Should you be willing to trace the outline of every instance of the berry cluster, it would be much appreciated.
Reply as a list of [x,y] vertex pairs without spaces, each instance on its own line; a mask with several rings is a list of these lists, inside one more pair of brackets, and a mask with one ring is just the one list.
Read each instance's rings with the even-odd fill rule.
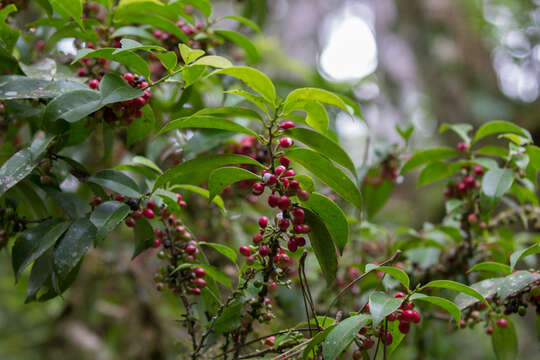
[[369,174],[373,173],[377,175],[371,176],[365,176],[363,180],[364,184],[368,185],[372,185],[376,187],[380,186],[384,180],[394,183],[399,175],[399,171],[400,161],[398,157],[393,154],[389,154],[389,155],[385,157],[379,165],[377,169],[373,169]]
[[[125,125],[129,125],[133,122],[133,118],[140,118],[142,115],[142,109],[149,101],[151,94],[150,90],[147,88],[148,84],[142,76],[135,76],[130,73],[126,73],[122,76],[126,82],[133,87],[143,90],[143,95],[134,99],[128,100],[121,103],[115,103],[111,106],[107,106],[93,115],[98,118],[103,117],[107,123],[112,124],[119,122]],[[91,84],[93,80],[89,83]]]
[[447,187],[444,191],[444,195],[448,198],[452,198],[461,199],[469,195],[474,191],[480,188],[480,180],[483,174],[484,174],[484,170],[482,166],[476,165],[472,167],[466,165],[462,167],[462,170],[457,181],[449,183]]

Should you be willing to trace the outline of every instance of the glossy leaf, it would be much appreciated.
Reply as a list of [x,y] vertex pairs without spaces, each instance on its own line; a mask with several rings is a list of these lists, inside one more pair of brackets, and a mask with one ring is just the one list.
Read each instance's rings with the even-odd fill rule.
[[296,110],[298,105],[306,101],[315,101],[326,104],[335,106],[351,114],[350,110],[342,98],[326,90],[315,88],[301,88],[291,91],[285,100],[283,107],[283,114],[287,114],[294,110]]
[[268,108],[263,97],[256,95],[246,91],[240,90],[229,90],[224,93],[236,95],[243,97],[266,113],[268,113]]
[[185,64],[190,64],[205,54],[206,53],[202,50],[198,49],[192,49],[188,46],[184,44],[179,44],[179,47],[180,53]]
[[495,262],[491,262],[487,261],[489,262],[484,262],[476,264],[468,270],[470,271],[468,272],[477,271],[484,271],[504,274],[505,275],[509,275],[512,271],[511,267],[505,264]]
[[29,147],[19,151],[9,158],[0,168],[0,197],[8,190],[31,173],[38,164],[48,147],[55,137],[49,135],[44,138],[37,137]]
[[504,121],[492,121],[482,125],[477,131],[475,136],[473,142],[476,142],[487,136],[494,134],[505,133],[514,133],[525,137],[531,140],[532,138],[530,133],[526,130],[510,122]]
[[206,108],[202,109],[191,115],[192,117],[202,115],[220,116],[227,117],[236,117],[254,119],[261,121],[261,116],[255,111],[251,109],[235,107],[220,107],[218,108]]
[[99,204],[90,215],[90,220],[97,229],[96,241],[104,239],[107,235],[110,232],[121,222],[122,222],[131,211],[128,205],[124,203],[115,201],[109,201]]
[[131,198],[139,198],[141,195],[140,190],[136,182],[126,175],[118,171],[107,169],[99,172],[89,178],[88,181],[105,187],[111,190]]
[[438,181],[453,175],[461,168],[461,163],[455,163],[451,164],[443,162],[436,161],[427,165],[421,172],[419,176],[417,186],[419,187],[433,182]]
[[402,270],[396,267],[386,266],[377,266],[376,269],[377,271],[381,271],[389,275],[400,282],[405,288],[409,292],[410,282],[408,275]]
[[308,210],[305,210],[305,223],[311,227],[311,231],[308,235],[310,240],[311,246],[314,251],[321,269],[328,282],[330,283],[335,279],[338,265],[337,260],[336,250],[333,243],[331,234],[330,233],[322,219],[317,215]]
[[53,98],[68,92],[76,90],[84,90],[88,89],[86,85],[79,82],[66,80],[54,81],[50,81],[42,79],[28,78],[30,77],[15,75],[9,75],[5,76],[0,76],[0,100],[28,99]]
[[539,254],[540,252],[540,244],[538,243],[529,247],[515,252],[510,255],[510,271],[513,271],[515,267],[519,260],[525,257],[535,254]]
[[154,231],[151,225],[148,220],[144,218],[139,218],[136,222],[134,229],[135,239],[135,246],[132,258],[133,259],[146,250],[152,246],[154,238]]
[[302,358],[305,360],[306,359],[311,359],[316,354],[312,353],[318,348],[318,346],[327,338],[328,334],[339,324],[335,324],[330,326],[323,331],[317,333],[306,346],[302,354]]
[[490,170],[483,175],[481,186],[482,192],[487,196],[492,199],[498,199],[504,195],[511,187],[514,180],[514,172],[509,169],[500,169],[498,168]]
[[348,154],[342,149],[340,145],[327,137],[315,131],[304,128],[294,128],[286,131],[285,134],[301,142],[316,151],[323,154],[332,160],[348,169],[353,174],[356,176],[356,169],[354,164]]
[[332,189],[343,198],[355,206],[359,209],[362,209],[362,198],[359,189],[349,177],[341,170],[332,164],[330,160],[326,157],[317,152],[307,149],[297,148],[287,152],[286,155],[290,160],[300,164]]
[[84,218],[74,221],[65,234],[59,241],[54,251],[53,260],[53,266],[54,272],[57,277],[56,284],[57,286],[63,280],[67,279],[70,274],[78,265],[80,261],[92,244],[97,234],[97,228],[88,219]]
[[447,311],[455,320],[456,324],[460,324],[461,316],[461,312],[457,305],[450,301],[441,297],[429,296],[419,293],[414,293],[410,298],[411,301],[415,301],[419,300],[428,302],[441,307]]
[[225,68],[232,67],[233,65],[229,60],[221,56],[209,55],[201,58],[195,61],[193,65],[202,65],[211,66],[215,68]]
[[245,83],[249,87],[258,93],[267,101],[272,104],[276,101],[276,90],[271,80],[263,73],[253,68],[247,67],[231,67],[225,69],[217,70],[212,74],[222,74],[231,76],[237,78]]
[[177,64],[177,59],[178,61],[176,54],[172,51],[167,51],[169,52],[161,53],[157,52],[153,54],[160,60],[160,61],[166,69],[170,72],[174,69]]
[[126,51],[119,53],[115,53],[116,48],[102,48],[94,50],[87,48],[83,48],[77,52],[77,54],[71,64],[73,64],[79,61],[83,58],[104,58],[119,63],[128,67],[146,78],[150,78],[150,71],[147,63],[142,57],[135,53],[130,51]]
[[446,124],[446,123],[441,125],[440,129],[440,133],[443,133],[449,130],[451,130],[457,134],[460,138],[468,144],[470,143],[470,138],[468,134],[472,129],[472,125],[463,123],[464,124]]
[[82,22],[83,0],[49,0],[49,2],[52,7],[57,13],[63,17],[68,18],[73,18],[82,28]]
[[150,105],[146,105],[141,109],[142,115],[140,118],[134,118],[132,123],[127,127],[127,146],[131,146],[135,143],[144,139],[154,130],[155,124],[155,116],[151,106]]
[[208,155],[186,161],[168,170],[156,180],[153,189],[153,191],[172,181],[176,183],[191,184],[199,184],[206,180],[211,172],[215,169],[222,166],[237,164],[248,164],[263,167],[260,163],[250,157],[240,155],[228,154],[221,154],[217,155]]
[[363,314],[352,316],[342,321],[330,331],[323,343],[323,356],[325,360],[335,360],[346,350],[353,340],[362,326],[363,326],[369,321],[369,315]]
[[16,281],[23,270],[55,244],[55,243],[69,227],[70,222],[64,221],[60,219],[51,219],[43,222],[36,226],[26,230],[19,236],[12,249],[12,264]]
[[245,180],[257,180],[261,177],[247,170],[237,167],[223,167],[215,170],[211,172],[208,180],[209,196],[210,200],[222,192],[224,188],[234,183]]
[[206,189],[197,186],[191,185],[179,184],[181,185],[174,185],[171,189],[171,190],[182,189],[190,191],[198,194],[215,203],[221,210],[225,210],[223,199],[219,196],[215,196],[214,198],[210,200],[209,195],[209,191]]
[[395,298],[387,295],[381,292],[373,292],[369,298],[369,307],[373,322],[373,326],[376,327],[384,320],[386,316],[393,312],[397,310],[404,300],[404,298]]
[[490,307],[488,303],[482,294],[471,287],[454,281],[448,280],[435,280],[428,283],[421,287],[422,289],[427,288],[434,287],[439,288],[443,288],[460,292],[471,296],[484,303],[489,307]]
[[345,246],[349,240],[349,225],[345,216],[340,207],[327,197],[318,193],[312,193],[307,201],[302,201],[302,205],[304,206],[320,217],[326,226],[331,236],[334,243],[340,251],[342,253]]
[[188,117],[180,118],[169,122],[158,132],[158,136],[166,132],[177,129],[194,128],[199,128],[216,129],[246,134],[252,136],[258,135],[253,131],[233,121],[218,117],[206,116],[190,116]]
[[237,263],[237,255],[235,251],[229,247],[225,245],[214,243],[203,242],[199,242],[198,245],[203,245],[211,247],[223,255],[229,258],[233,263]]
[[526,149],[527,155],[529,155],[531,165],[538,171],[540,170],[540,147],[533,145],[529,145]]

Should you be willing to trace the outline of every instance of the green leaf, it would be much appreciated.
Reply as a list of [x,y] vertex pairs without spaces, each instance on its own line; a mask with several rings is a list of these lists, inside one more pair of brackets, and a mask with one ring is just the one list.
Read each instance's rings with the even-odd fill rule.
[[417,186],[419,187],[451,176],[457,172],[461,168],[462,164],[458,163],[451,164],[437,161],[427,165],[421,172],[418,179]]
[[211,74],[222,74],[234,77],[242,81],[253,90],[257,92],[267,101],[271,104],[274,104],[276,97],[276,91],[273,83],[265,74],[253,68],[247,67],[232,67],[224,69],[218,70]]
[[119,223],[123,221],[130,212],[129,206],[121,202],[113,201],[109,201],[99,204],[90,215],[90,220],[97,229],[96,241],[104,239]]
[[383,177],[382,182],[378,184],[363,182],[362,187],[362,191],[363,199],[365,206],[368,218],[369,219],[373,218],[383,207],[386,203],[390,197],[394,188],[394,182],[391,181]]
[[343,198],[361,210],[362,208],[362,198],[359,189],[347,175],[343,171],[332,164],[330,160],[326,157],[317,152],[308,149],[300,148],[296,148],[287,152],[286,155],[289,159],[300,164],[332,189]]
[[25,303],[28,303],[35,300],[37,294],[44,284],[49,280],[50,280],[53,272],[52,265],[52,261],[53,249],[51,248],[38,258],[35,261],[32,267],[27,287]]
[[311,231],[309,234],[310,242],[322,271],[328,282],[330,283],[335,279],[338,265],[336,251],[332,241],[332,237],[322,219],[317,215],[306,209],[305,214],[305,223],[311,227]]
[[29,147],[19,151],[12,156],[4,163],[0,169],[0,197],[8,190],[31,173],[33,170],[39,163],[48,147],[55,137],[49,135],[44,138],[36,138]]
[[260,115],[255,111],[251,109],[234,107],[221,107],[217,108],[206,108],[202,109],[191,115],[193,117],[201,115],[208,115],[230,117],[235,117],[255,119],[261,121],[263,120]]
[[510,318],[504,316],[508,323],[508,327],[503,327],[495,326],[493,333],[491,336],[493,349],[495,353],[497,360],[512,360],[517,359],[518,351],[518,344],[517,333],[514,325]]
[[292,111],[298,109],[298,106],[307,101],[315,101],[338,107],[350,114],[350,110],[342,98],[326,90],[315,88],[302,88],[291,91],[285,100],[282,113],[285,115],[290,113]]
[[119,38],[127,36],[132,36],[152,42],[159,43],[149,32],[139,27],[133,26],[125,26],[119,28],[115,30],[113,34],[111,34],[111,38],[119,37]]
[[153,229],[148,220],[144,218],[139,218],[136,222],[134,229],[135,239],[135,246],[133,254],[132,259],[136,258],[137,256],[152,246],[154,238],[154,233]]
[[326,337],[323,344],[323,356],[325,360],[334,360],[345,351],[354,339],[361,327],[367,323],[370,315],[364,314],[353,316],[342,321],[336,326],[330,330],[330,332]]
[[150,71],[147,63],[142,57],[135,53],[130,51],[126,51],[119,53],[115,53],[116,48],[102,48],[94,50],[87,48],[83,48],[77,52],[77,54],[71,64],[73,64],[79,61],[83,58],[104,58],[119,63],[128,67],[134,71],[148,79],[150,76]]
[[340,207],[327,197],[318,193],[312,193],[307,201],[302,201],[302,205],[306,207],[321,218],[332,237],[334,243],[340,251],[342,253],[345,246],[349,240],[349,225],[345,216]]
[[243,302],[235,302],[225,308],[221,315],[216,320],[213,328],[216,333],[220,333],[229,332],[240,327],[241,325],[242,312]]
[[[184,189],[193,192],[194,192],[204,197],[210,201],[209,195],[209,191],[206,189],[197,186],[191,185],[181,184],[179,185],[175,185],[169,190]],[[215,196],[211,201],[215,203],[221,210],[225,211],[224,203],[222,198],[219,196]]]
[[311,194],[315,189],[315,185],[313,180],[310,176],[303,174],[299,174],[294,177],[294,179],[298,181],[300,185],[301,188]]
[[6,55],[11,57],[12,52],[15,46],[20,34],[20,32],[9,25],[6,21],[7,17],[12,13],[17,11],[15,4],[11,4],[0,10],[0,55],[3,51]]
[[318,131],[325,134],[328,132],[329,120],[327,111],[321,103],[314,101],[308,101],[301,105],[297,105],[300,107],[306,112],[306,116],[305,121],[309,126]]
[[237,263],[237,255],[235,251],[229,247],[225,245],[214,243],[202,242],[200,242],[197,244],[211,247],[222,254],[223,255],[229,258],[233,263]]
[[16,281],[24,269],[33,262],[55,244],[55,243],[66,230],[71,223],[60,219],[51,219],[43,222],[36,226],[25,231],[19,236],[12,249],[12,263]]
[[335,142],[327,137],[315,131],[304,128],[294,128],[285,131],[285,134],[303,143],[312,149],[327,156],[330,159],[350,170],[353,175],[357,176],[355,166],[348,154]]
[[435,280],[428,283],[421,287],[422,289],[430,287],[443,288],[460,292],[471,296],[484,303],[489,307],[490,307],[489,303],[486,300],[482,294],[474,289],[468,286],[454,281],[448,280]]
[[384,320],[386,316],[392,313],[398,309],[404,300],[404,298],[395,298],[387,295],[381,292],[373,292],[369,298],[369,307],[372,318],[374,328],[378,326],[380,322]]
[[398,124],[396,124],[395,128],[396,130],[404,141],[407,143],[412,135],[414,130],[414,125],[410,125],[404,129]]
[[305,360],[306,359],[312,359],[315,354],[313,353],[316,348],[317,347],[325,340],[328,335],[338,324],[335,324],[330,326],[323,331],[319,332],[315,335],[313,337],[309,343],[308,343],[303,352],[302,358]]
[[211,66],[215,68],[224,68],[233,67],[233,64],[227,59],[221,56],[209,55],[210,56],[205,56],[195,61],[193,65],[202,65]]
[[70,274],[78,265],[80,261],[92,244],[93,241],[97,234],[97,229],[87,218],[76,220],[69,228],[63,237],[59,241],[54,251],[53,260],[53,267],[56,277],[56,286],[60,282],[67,279]]
[[82,22],[83,0],[48,0],[54,10],[61,16],[65,18],[71,18],[75,20],[79,25],[79,26],[83,27]]
[[473,142],[474,143],[489,135],[501,133],[515,133],[525,137],[532,141],[532,135],[526,130],[510,122],[502,121],[492,121],[482,125],[477,131],[475,136]]
[[455,320],[456,324],[460,324],[461,316],[461,312],[457,305],[450,301],[441,297],[429,296],[419,293],[414,293],[410,298],[411,301],[419,300],[428,302],[436,305],[441,307],[447,311]]
[[153,53],[160,61],[166,69],[171,73],[176,66],[177,64],[177,57],[175,53],[171,51],[167,51],[169,52],[161,53]]
[[142,140],[146,138],[154,129],[155,123],[155,118],[153,110],[150,105],[146,105],[141,109],[142,115],[140,118],[134,118],[133,122],[128,126],[127,131],[127,145],[130,146],[137,142]]
[[260,56],[257,49],[250,39],[244,35],[240,33],[234,31],[226,30],[219,30],[215,29],[214,33],[234,43],[240,47],[244,50],[250,62],[253,63],[260,61]]
[[75,90],[86,90],[88,89],[86,85],[79,82],[65,80],[55,81],[51,81],[40,79],[30,78],[25,76],[11,75],[0,76],[0,100],[28,99],[53,98],[68,92]]
[[[150,50],[156,50],[165,53],[166,49],[160,46],[154,45],[144,45],[135,40],[129,39],[120,39],[121,47],[114,50],[113,54],[118,54],[124,52],[134,51],[137,50],[141,50],[150,52]],[[153,53],[156,55],[165,55],[162,53]],[[173,54],[175,52],[168,52]]]
[[[399,321],[393,321],[387,323],[387,331],[391,333],[393,341],[390,345],[386,347],[386,351],[388,355],[391,355],[401,343],[405,337],[405,334],[401,333],[399,329]],[[365,360],[369,360],[369,357],[368,359]]]
[[530,159],[530,162],[533,167],[538,171],[540,170],[540,147],[534,145],[530,145],[526,147],[526,152]]
[[210,17],[212,13],[212,5],[209,0],[179,0],[183,3],[186,3],[191,5],[195,7],[204,14],[206,18],[210,18]]
[[176,129],[193,128],[201,128],[216,129],[246,134],[252,136],[257,136],[257,133],[233,121],[218,117],[206,116],[190,116],[173,120],[168,123],[158,132],[157,136],[169,131]]
[[498,199],[504,195],[511,187],[514,180],[514,172],[509,169],[505,169],[495,168],[497,169],[492,169],[485,173],[482,179],[481,188],[483,193],[487,196],[492,199]]
[[140,4],[134,4],[129,11],[115,11],[114,18],[115,22],[124,25],[132,24],[134,23],[150,25],[152,28],[156,28],[172,34],[182,42],[185,43],[189,43],[189,40],[185,33],[175,24],[175,22],[160,14],[153,12],[146,12],[144,8],[140,7]]
[[229,278],[228,279],[227,275],[215,267],[211,266],[212,265],[199,264],[195,264],[192,266],[196,266],[201,268],[205,270],[206,274],[213,279],[218,282],[230,289],[232,290],[232,285]]
[[540,244],[536,244],[529,247],[515,252],[510,255],[510,271],[513,271],[518,261],[523,258],[531,255],[540,253]]
[[134,156],[131,161],[132,164],[144,166],[153,170],[160,174],[164,172],[159,168],[160,167],[156,164],[151,160],[145,157],[141,156]]
[[438,160],[442,160],[456,156],[460,153],[456,150],[448,147],[440,147],[416,152],[403,166],[401,169],[401,174],[405,174],[415,168],[424,164],[433,162]]
[[220,154],[216,155],[208,155],[186,161],[168,170],[156,180],[153,189],[153,191],[172,181],[184,184],[199,184],[206,180],[211,172],[216,168],[227,165],[240,164],[248,164],[263,167],[258,161],[246,156],[231,154]]
[[209,178],[208,182],[209,194],[209,199],[212,199],[216,196],[221,193],[224,188],[234,183],[244,180],[256,180],[261,178],[257,175],[247,170],[237,167],[223,167],[215,170],[211,172]]
[[69,122],[75,122],[93,113],[108,104],[130,100],[143,95],[141,91],[130,86],[121,78],[112,74],[106,74],[100,84],[100,92],[89,90],[77,90],[60,95],[51,101],[47,106],[44,112],[43,117],[44,121],[51,122],[61,118]]
[[222,18],[224,19],[228,19],[235,20],[246,26],[250,27],[259,33],[262,33],[261,30],[257,24],[256,24],[252,21],[244,17],[240,16],[226,16]]
[[443,133],[449,130],[453,130],[456,134],[460,136],[460,138],[468,144],[470,144],[470,138],[468,134],[472,129],[472,125],[468,124],[449,124],[445,123],[441,125],[440,129],[440,133]]
[[254,94],[241,90],[227,90],[229,91],[224,91],[224,93],[236,95],[244,97],[247,100],[259,108],[264,112],[268,114],[268,108],[263,98],[263,97]]
[[391,276],[402,284],[409,293],[409,291],[410,281],[408,276],[404,271],[400,269],[395,267],[385,266],[379,266],[375,268],[377,271],[381,271]]
[[179,44],[179,48],[181,56],[183,60],[186,65],[191,63],[205,54],[206,53],[202,50],[198,49],[192,49],[188,46],[184,44]]
[[89,178],[88,181],[102,186],[121,194],[131,198],[139,198],[141,195],[140,190],[136,182],[126,175],[118,171],[107,169],[99,172]]
[[504,274],[505,275],[509,275],[512,271],[511,267],[505,264],[500,263],[496,262],[491,262],[487,261],[489,262],[484,262],[476,264],[473,267],[468,270],[468,272],[477,271],[484,271]]

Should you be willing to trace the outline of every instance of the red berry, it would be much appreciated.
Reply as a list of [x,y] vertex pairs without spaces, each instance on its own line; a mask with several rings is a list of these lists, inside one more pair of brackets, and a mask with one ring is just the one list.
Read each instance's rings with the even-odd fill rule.
[[86,76],[87,74],[87,70],[83,68],[79,68],[77,71],[77,75],[80,77]]
[[306,234],[310,232],[311,231],[311,227],[308,225],[307,224],[303,224],[302,227],[302,233],[306,233]]
[[155,216],[154,211],[151,209],[147,209],[149,208],[145,209],[144,208],[143,215],[144,216],[149,219],[153,219]]
[[153,247],[157,248],[157,247],[161,246],[161,240],[159,239],[155,239],[153,243]]
[[458,191],[462,192],[466,190],[467,188],[466,184],[463,182],[457,182],[455,186]]
[[451,197],[452,195],[452,189],[448,188],[447,187],[444,191],[444,195],[447,197]]
[[268,198],[268,205],[273,208],[274,207],[278,206],[279,198],[279,197],[273,194],[271,194]]
[[295,226],[294,224],[293,231],[296,233],[303,233],[303,225],[301,224],[296,224]]
[[263,183],[260,182],[256,182],[258,183],[253,184],[252,189],[252,193],[257,196],[262,194],[264,192],[265,186]]
[[402,292],[397,292],[394,294],[394,298],[403,298],[407,296]]
[[461,319],[460,322],[459,327],[463,329],[464,328],[466,327],[466,323],[465,320]]
[[463,180],[465,184],[468,188],[473,188],[475,187],[475,183],[476,181],[474,177],[470,176],[466,176]]
[[392,334],[389,332],[385,332],[381,334],[381,342],[386,346],[388,346],[392,344],[393,340]]
[[275,338],[275,336],[270,336],[266,338],[264,342],[264,345],[271,346],[275,345],[274,344]]
[[306,242],[305,238],[303,237],[299,237],[297,236],[293,238],[296,245],[299,247],[305,246]]
[[145,81],[144,81],[139,84],[139,88],[143,89],[144,88],[148,87],[150,85]]
[[186,202],[182,200],[180,201],[178,202],[180,203],[178,203],[180,207],[184,208],[187,207],[187,202]]
[[290,226],[290,222],[289,219],[285,218],[281,218],[278,222],[278,226],[282,231],[286,231],[289,227]]
[[400,320],[404,322],[411,322],[415,318],[414,311],[412,310],[404,310],[402,314],[400,316]]
[[270,252],[270,251],[267,245],[262,245],[259,249],[259,254],[262,256],[267,256]]
[[400,322],[398,327],[400,332],[403,334],[407,334],[410,330],[410,323],[408,322]]
[[127,219],[126,217],[125,224],[129,227],[135,227],[136,223],[136,220],[132,217],[128,217]]
[[294,140],[293,139],[288,137],[285,137],[280,139],[279,144],[281,147],[286,148],[290,147],[294,144]]
[[419,313],[417,311],[413,311],[413,315],[412,322],[415,323],[419,323],[421,321],[421,317]]
[[483,175],[484,171],[482,166],[478,165],[477,165],[475,166],[474,166],[473,170],[475,175],[479,176]]
[[277,181],[277,176],[273,174],[268,172],[264,174],[263,173],[262,179],[264,183],[268,185],[272,185],[276,183]]
[[133,84],[134,80],[135,79],[133,74],[129,73],[125,73],[123,76],[124,80],[125,80],[131,85]]
[[194,269],[193,267],[193,270],[195,274],[195,276],[201,278],[199,277],[204,277],[206,274],[205,270],[199,267],[195,267]]
[[280,129],[286,130],[289,129],[294,128],[296,125],[291,121],[286,121],[280,124]]
[[457,147],[458,151],[464,152],[465,151],[469,148],[468,147],[467,143],[463,142],[459,142],[461,143],[458,143]]
[[161,37],[163,34],[163,32],[161,30],[155,29],[152,34],[154,38],[159,39],[161,39]]
[[472,213],[468,215],[468,222],[471,224],[476,224],[478,222],[478,218],[477,218],[476,214]]
[[363,343],[363,349],[366,350],[370,349],[375,343],[375,342],[371,337],[370,339],[369,337],[364,339],[362,345]]
[[283,156],[284,157],[280,157],[279,161],[281,165],[285,167],[286,168],[288,168],[290,164],[290,160],[287,158]]
[[251,251],[249,247],[245,246],[241,246],[239,249],[240,253],[244,256],[247,257],[251,255]]
[[288,263],[290,260],[289,256],[285,253],[283,253],[279,255],[279,258],[280,262],[284,263]]
[[191,244],[190,244],[185,247],[185,251],[187,254],[194,255],[197,251],[197,247],[195,245]]
[[143,216],[143,212],[141,211],[137,211],[132,214],[133,218],[138,219],[142,217]]
[[289,180],[285,178],[281,180],[281,182],[284,188],[287,189],[289,186]]
[[88,42],[86,46],[87,48],[91,49],[95,49],[95,45],[93,43],[89,42]]
[[301,190],[297,192],[298,198],[303,201],[307,201],[309,198],[309,193],[305,190]]
[[286,171],[283,175],[283,177],[293,177],[297,174],[293,171],[295,170],[290,169]]
[[92,203],[95,207],[96,206],[102,203],[102,198],[98,196],[97,196],[92,199]]
[[97,89],[99,86],[99,80],[95,79],[91,79],[89,83],[89,87],[92,89]]
[[197,287],[193,288],[192,287],[191,292],[192,294],[198,296],[201,294],[201,289],[199,288],[195,288]]
[[285,195],[282,195],[279,199],[277,204],[280,209],[283,210],[284,210],[288,209],[291,203],[290,199]]
[[115,194],[114,200],[121,202],[125,201],[125,196],[121,194],[117,194],[116,196]]
[[486,333],[489,335],[492,335],[494,331],[493,327],[492,326],[488,326],[486,329]]
[[294,223],[298,225],[303,223],[305,218],[305,214],[302,208],[294,208],[291,212],[292,214]]
[[393,312],[386,316],[386,320],[392,322],[392,321],[396,321],[398,318],[398,317],[397,313]]
[[156,208],[156,204],[153,200],[149,200],[148,202],[147,200],[146,207],[149,209],[154,210]]
[[290,188],[294,190],[299,190],[300,188],[300,183],[296,180],[292,179],[294,180],[290,180],[289,183]]
[[199,277],[197,277],[193,282],[194,284],[200,288],[204,288],[206,285],[207,284],[205,280]]
[[161,238],[163,236],[163,232],[160,228],[156,228],[155,227],[154,232],[156,236],[157,237]]
[[280,175],[286,171],[286,167],[282,165],[275,167],[275,174],[279,176]]
[[261,228],[266,228],[266,225],[267,227],[269,221],[268,217],[264,216],[262,216],[261,218],[260,216],[258,223]]
[[253,235],[253,241],[255,244],[259,243],[263,241],[263,235],[261,233],[257,233]]
[[508,323],[506,319],[502,318],[501,318],[497,320],[496,323],[497,326],[502,328],[506,328],[508,325]]
[[292,239],[288,241],[287,246],[288,250],[292,252],[296,252],[297,248],[297,246],[295,242]]

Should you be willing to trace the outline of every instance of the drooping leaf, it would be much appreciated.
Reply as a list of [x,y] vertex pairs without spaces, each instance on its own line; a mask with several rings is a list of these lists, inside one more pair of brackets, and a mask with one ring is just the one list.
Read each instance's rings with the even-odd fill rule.
[[283,107],[283,114],[285,115],[290,113],[291,111],[296,110],[298,105],[306,101],[315,101],[326,104],[335,106],[351,114],[351,112],[346,103],[338,96],[326,90],[315,88],[302,88],[291,91],[285,100]]
[[235,251],[229,247],[225,245],[214,243],[204,242],[200,242],[197,244],[211,247],[222,254],[223,255],[227,257],[234,263],[236,263],[237,259],[237,255]]
[[312,193],[307,201],[302,201],[302,205],[306,207],[321,218],[328,230],[334,243],[342,254],[342,252],[349,239],[349,225],[345,216],[340,207],[327,197],[318,193]]
[[529,247],[515,252],[510,255],[510,271],[514,270],[515,266],[519,260],[530,255],[536,254],[540,253],[540,244],[538,243]]
[[109,201],[99,204],[90,215],[90,220],[97,229],[96,241],[104,239],[119,223],[123,221],[130,212],[129,206],[124,203],[115,201]]
[[437,161],[429,164],[422,170],[419,176],[417,186],[419,187],[433,182],[438,181],[453,175],[463,166],[459,163],[451,163],[453,164]]
[[128,197],[135,198],[139,198],[141,195],[139,187],[136,182],[126,175],[118,171],[107,169],[99,172],[89,178],[88,181],[105,187]]
[[504,275],[508,275],[512,272],[511,267],[505,264],[500,263],[496,262],[492,262],[486,261],[488,262],[484,262],[476,264],[468,270],[470,271],[468,272],[475,271],[485,271],[504,274]]
[[473,142],[476,142],[487,136],[494,134],[505,133],[514,133],[525,137],[531,140],[532,138],[531,134],[526,130],[510,122],[504,121],[492,121],[482,125],[477,131],[475,136]]
[[389,275],[400,282],[405,288],[408,292],[409,291],[410,281],[408,275],[402,270],[396,267],[386,266],[378,266],[376,267],[377,271],[381,271]]
[[242,308],[243,303],[239,302],[235,302],[229,306],[227,306],[220,316],[216,320],[213,328],[215,332],[220,333],[229,332],[240,327],[241,326]]
[[396,311],[403,302],[405,298],[395,298],[387,295],[381,292],[373,292],[369,298],[369,307],[373,322],[373,326],[376,327],[384,320],[387,315]]
[[12,263],[15,275],[16,281],[23,270],[55,244],[55,243],[69,227],[70,222],[59,219],[51,219],[43,222],[36,226],[25,231],[19,236],[12,249]]
[[449,130],[451,130],[455,132],[462,140],[468,144],[470,144],[471,140],[469,135],[467,134],[473,129],[472,125],[464,123],[462,124],[449,124],[445,123],[441,125],[440,129],[440,133],[443,133]]
[[253,68],[247,67],[230,67],[213,72],[213,74],[222,74],[231,76],[237,78],[242,81],[248,86],[257,92],[267,101],[272,104],[274,104],[276,97],[276,91],[273,83],[265,74]]
[[482,294],[473,288],[463,284],[454,281],[448,280],[434,280],[422,286],[422,289],[432,287],[443,288],[460,292],[471,296],[487,305],[489,308],[490,306],[489,304]]
[[229,60],[221,56],[209,55],[201,58],[195,61],[193,65],[200,65],[211,66],[215,68],[225,68],[232,67],[233,65]]
[[152,227],[148,220],[144,218],[139,218],[136,222],[134,229],[135,239],[135,246],[132,258],[133,259],[146,250],[152,246],[154,238],[154,232]]
[[362,209],[362,198],[359,189],[354,183],[343,171],[332,164],[330,160],[326,157],[317,152],[307,149],[301,148],[297,148],[287,152],[287,157],[291,160],[300,164],[332,189],[343,198],[355,206],[359,209]]
[[309,235],[310,242],[322,271],[327,280],[331,283],[335,279],[338,265],[337,260],[336,250],[332,240],[332,237],[322,219],[317,215],[308,210],[305,210],[305,223],[311,227],[311,232],[307,235]]
[[135,118],[132,123],[128,126],[127,131],[127,145],[130,146],[137,142],[142,140],[146,138],[154,129],[155,125],[155,116],[151,106],[150,105],[146,105],[141,109],[142,115],[140,118]]
[[158,132],[158,136],[164,133],[175,129],[196,128],[216,129],[246,134],[252,136],[258,135],[253,131],[233,121],[218,117],[206,116],[189,116],[173,120],[168,123]]
[[420,293],[414,293],[410,298],[411,301],[415,301],[419,300],[428,302],[436,305],[441,307],[447,311],[455,320],[456,324],[460,324],[461,316],[461,312],[458,306],[452,302],[446,299],[440,297],[430,296],[425,295]]

